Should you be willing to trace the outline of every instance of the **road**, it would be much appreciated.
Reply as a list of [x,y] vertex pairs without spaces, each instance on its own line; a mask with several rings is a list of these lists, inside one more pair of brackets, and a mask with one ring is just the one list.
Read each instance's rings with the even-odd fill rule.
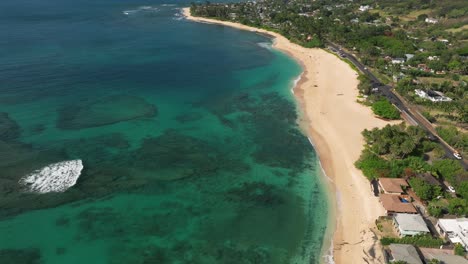
[[[366,66],[361,63],[355,56],[350,53],[345,51],[335,44],[328,43],[329,49],[334,52],[335,52],[341,57],[347,59],[371,80],[373,88],[377,88],[379,93],[384,96],[403,113],[407,116],[411,123],[415,123],[424,129],[428,135],[430,140],[437,141],[446,153],[446,158],[455,159],[453,155],[454,149],[438,136],[434,128],[417,110],[410,107],[398,94],[393,91],[391,86],[383,84],[373,73],[368,70]],[[468,164],[464,159],[458,160],[465,170],[468,170]]]

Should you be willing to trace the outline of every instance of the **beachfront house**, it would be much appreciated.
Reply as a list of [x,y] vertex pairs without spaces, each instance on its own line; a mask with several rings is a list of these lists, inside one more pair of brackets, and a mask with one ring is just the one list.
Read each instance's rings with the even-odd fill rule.
[[399,195],[389,194],[381,194],[380,197],[380,201],[383,206],[385,210],[387,215],[394,215],[398,213],[418,214],[417,213],[417,211],[413,205],[409,200],[410,200],[410,198],[406,198]]
[[394,216],[393,221],[394,225],[400,236],[401,237],[408,236],[412,236],[424,234],[429,234],[430,232],[423,218],[418,214],[406,214],[398,213]]
[[403,188],[407,188],[409,186],[406,180],[405,179],[397,178],[380,178],[379,181],[379,186],[382,191],[387,194],[400,194],[404,193],[404,192]]
[[418,246],[419,251],[422,255],[425,260],[426,260],[426,263],[431,263],[428,261],[435,259],[440,261],[440,264],[468,264],[468,260],[467,260],[463,257],[455,255],[452,249],[431,248],[419,247]]
[[423,264],[423,263],[416,249],[413,245],[405,244],[391,244],[389,245],[389,249],[387,252],[390,262],[395,262],[399,261],[404,262],[410,264]]
[[468,218],[459,218],[457,219],[439,219],[436,226],[441,235],[447,238],[454,244],[459,243],[468,251]]

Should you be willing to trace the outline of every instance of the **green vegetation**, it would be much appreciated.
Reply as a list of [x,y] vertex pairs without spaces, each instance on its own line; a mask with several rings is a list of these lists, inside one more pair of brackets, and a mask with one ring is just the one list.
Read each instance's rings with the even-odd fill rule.
[[454,251],[455,255],[463,256],[464,257],[466,252],[462,244],[458,243],[456,245],[455,243]]
[[386,119],[392,119],[390,120],[400,119],[400,113],[397,108],[390,103],[387,99],[382,99],[372,104],[372,109],[374,113],[376,115]]
[[467,153],[468,155],[468,133],[464,133],[460,131],[454,126],[437,126],[436,130],[439,136],[443,139],[449,144],[457,149],[462,153]]
[[468,203],[466,199],[456,198],[454,198],[449,200],[448,208],[448,212],[451,214],[459,216],[464,216],[468,215]]
[[418,155],[427,147],[424,131],[418,127],[401,125],[388,125],[381,129],[375,128],[371,130],[364,130],[362,133],[366,143],[365,149],[358,160],[355,164],[356,167],[362,170],[364,175],[369,179],[373,179],[381,177],[393,177],[412,176],[416,173],[422,173],[430,170],[430,166]]
[[437,248],[444,244],[443,240],[439,238],[433,238],[429,236],[425,235],[423,236],[406,237],[398,238],[388,237],[384,237],[380,239],[382,245],[389,245],[393,243],[406,244],[412,244],[418,246],[424,247]]
[[410,178],[409,183],[412,188],[418,196],[419,197],[424,200],[431,200],[442,194],[442,190],[440,186],[437,186],[429,184],[423,180],[419,178]]
[[442,177],[448,181],[451,185],[458,186],[458,183],[461,183],[466,180],[468,176],[459,162],[455,160],[449,159],[441,159],[433,162],[432,168],[438,177]]

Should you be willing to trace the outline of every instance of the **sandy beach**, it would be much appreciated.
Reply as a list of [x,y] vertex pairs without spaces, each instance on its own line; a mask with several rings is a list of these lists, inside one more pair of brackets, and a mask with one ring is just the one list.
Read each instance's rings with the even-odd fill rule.
[[323,168],[331,183],[330,189],[337,194],[334,198],[336,212],[330,215],[336,216],[336,227],[333,233],[332,244],[333,256],[335,263],[385,263],[379,243],[371,230],[377,217],[385,213],[377,197],[373,196],[369,183],[359,170],[354,167],[354,163],[359,157],[364,144],[361,132],[364,128],[382,127],[389,123],[374,117],[370,109],[356,102],[358,94],[358,74],[346,63],[342,61],[337,57],[321,49],[308,49],[292,43],[284,37],[276,33],[235,23],[191,16],[189,8],[185,8],[183,12],[187,19],[199,22],[218,24],[271,35],[274,39],[274,48],[286,53],[297,60],[303,66],[303,73],[300,80],[294,90],[295,95],[302,109],[301,126],[307,133],[313,142]]

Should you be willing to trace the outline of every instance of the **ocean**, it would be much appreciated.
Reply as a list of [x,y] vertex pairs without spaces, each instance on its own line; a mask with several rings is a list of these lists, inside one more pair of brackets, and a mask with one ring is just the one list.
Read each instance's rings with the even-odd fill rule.
[[[290,91],[301,72],[300,66],[288,56],[272,49],[270,38],[253,33],[225,27],[191,22],[182,18],[179,8],[189,2],[109,0],[1,0],[0,5],[0,263],[237,263],[319,263],[328,219],[328,200],[317,155],[296,123],[300,112]],[[64,167],[67,161],[80,161],[83,167],[76,181],[62,182],[67,172],[50,181],[50,168]],[[60,191],[47,191],[55,185],[62,184]]]

